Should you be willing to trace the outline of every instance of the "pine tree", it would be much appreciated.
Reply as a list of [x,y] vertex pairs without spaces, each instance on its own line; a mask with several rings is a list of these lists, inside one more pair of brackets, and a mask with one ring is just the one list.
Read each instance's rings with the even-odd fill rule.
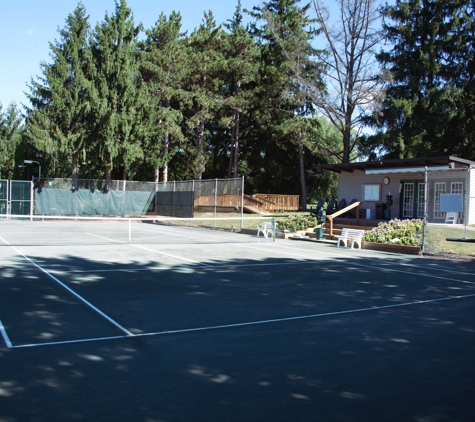
[[87,92],[89,84],[84,75],[85,69],[90,58],[87,43],[89,31],[88,17],[83,4],[79,3],[74,12],[67,17],[65,27],[59,31],[60,39],[50,44],[52,63],[41,62],[42,76],[31,82],[28,97],[32,105],[27,111],[28,138],[39,151],[57,157],[60,162],[69,163],[71,173],[73,178],[77,178],[78,160],[80,153],[84,161],[88,147],[88,116],[90,109]]
[[[260,28],[253,24],[254,33],[259,43],[261,52],[261,65],[257,90],[258,108],[255,113],[263,141],[261,157],[271,161],[265,167],[272,170],[270,176],[282,186],[289,183],[288,191],[292,191],[293,175],[298,173],[301,192],[302,206],[306,208],[307,196],[305,161],[305,141],[309,129],[306,117],[312,114],[312,105],[306,88],[295,74],[293,67],[297,64],[300,72],[310,79],[317,80],[321,71],[321,65],[312,59],[316,52],[310,42],[316,32],[312,27],[313,21],[308,15],[310,4],[299,7],[300,0],[272,0],[264,3],[262,7],[254,7],[251,15],[258,20],[265,20],[266,24]],[[288,51],[292,51],[292,59],[287,55]],[[287,178],[289,182],[283,182]]]
[[168,163],[184,140],[181,124],[183,120],[182,110],[180,110],[180,100],[184,94],[183,86],[186,73],[186,65],[185,34],[181,32],[181,14],[172,11],[169,19],[162,13],[152,29],[146,31],[147,39],[139,45],[143,52],[141,70],[144,78],[149,85],[152,101],[156,101],[156,129],[155,134],[150,140],[148,160],[153,161],[154,169],[154,181],[158,182],[159,176],[159,167],[162,167],[162,180],[165,184],[168,179]]
[[191,156],[191,164],[194,178],[200,180],[205,169],[209,158],[206,144],[207,140],[206,126],[214,117],[224,102],[220,94],[220,88],[222,84],[222,75],[225,64],[222,47],[222,28],[216,25],[212,12],[205,12],[202,24],[192,32],[188,40],[187,56],[188,60],[187,65],[188,71],[186,85],[187,94],[183,97],[183,102],[187,108],[187,127],[193,132],[192,143],[186,150]]
[[15,153],[23,131],[22,125],[23,119],[15,103],[11,103],[4,112],[0,103],[0,180],[4,175],[11,174],[9,171],[15,168]]
[[238,177],[238,173],[240,138],[242,130],[242,126],[241,117],[243,113],[248,114],[253,102],[253,89],[258,67],[258,51],[251,35],[247,29],[243,24],[243,19],[241,1],[238,1],[233,18],[223,25],[229,31],[223,35],[223,52],[226,62],[225,67],[224,84],[225,92],[224,94],[226,107],[232,110],[232,116],[230,122],[232,129],[229,155],[228,178],[234,177]]
[[[463,0],[450,2],[439,0],[398,0],[394,6],[387,6],[383,11],[386,20],[383,28],[388,40],[393,44],[393,48],[380,54],[378,58],[392,78],[392,83],[387,90],[387,97],[380,112],[374,117],[375,126],[381,130],[371,141],[383,145],[388,157],[407,158],[419,156],[452,154],[457,149],[462,152],[466,151],[463,146],[473,139],[473,79],[474,75],[472,62],[474,41],[473,32],[473,1]],[[464,131],[466,127],[471,127],[469,132]]]
[[97,158],[105,168],[105,178],[108,183],[111,179],[111,171],[115,170],[117,176],[125,180],[128,174],[133,174],[144,159],[143,145],[151,134],[151,120],[153,116],[150,110],[150,97],[140,73],[139,53],[137,46],[137,38],[141,30],[141,26],[135,26],[131,10],[127,5],[125,0],[117,1],[114,15],[106,15],[103,22],[97,25],[91,43],[93,61],[88,78],[94,83],[91,96],[94,134],[96,138],[95,150]]

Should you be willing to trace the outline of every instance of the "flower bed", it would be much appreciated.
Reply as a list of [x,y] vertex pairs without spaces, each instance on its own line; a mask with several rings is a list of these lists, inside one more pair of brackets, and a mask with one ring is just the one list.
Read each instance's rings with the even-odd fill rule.
[[423,221],[419,219],[409,220],[404,220],[394,219],[390,221],[381,223],[370,231],[365,233],[362,240],[366,242],[406,246],[414,246],[412,247],[420,246],[422,241],[422,236],[420,233],[423,227]]
[[310,228],[315,228],[321,226],[316,217],[311,215],[292,215],[286,218],[276,221],[277,228],[286,232],[292,232],[305,231]]

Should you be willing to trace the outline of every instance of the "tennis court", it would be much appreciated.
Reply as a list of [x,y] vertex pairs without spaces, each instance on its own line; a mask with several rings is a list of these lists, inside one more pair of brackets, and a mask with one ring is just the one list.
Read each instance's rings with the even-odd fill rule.
[[473,263],[430,259],[364,250],[350,250],[313,242],[261,238],[236,232],[200,228],[142,225],[133,229],[155,230],[151,238],[129,237],[128,224],[124,224],[125,240],[116,225],[109,233],[77,226],[76,240],[70,240],[65,230],[49,222],[42,234],[34,226],[0,225],[0,332],[0,422],[25,421],[266,421],[474,421],[475,413],[473,402],[475,391],[475,280]]

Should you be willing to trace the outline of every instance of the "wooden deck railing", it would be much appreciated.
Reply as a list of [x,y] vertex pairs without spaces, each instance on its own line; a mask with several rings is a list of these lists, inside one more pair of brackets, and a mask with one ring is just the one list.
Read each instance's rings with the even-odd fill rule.
[[329,221],[330,225],[330,236],[332,239],[333,235],[333,219],[343,214],[344,214],[353,209],[356,208],[356,223],[358,226],[359,222],[359,214],[360,205],[364,202],[353,202],[355,203],[351,204],[344,208],[331,214],[326,216],[327,221]]

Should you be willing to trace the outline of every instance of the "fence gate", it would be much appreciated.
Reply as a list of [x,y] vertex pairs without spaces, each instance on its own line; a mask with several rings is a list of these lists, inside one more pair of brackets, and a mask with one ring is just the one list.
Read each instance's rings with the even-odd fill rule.
[[20,181],[0,180],[0,215],[29,215],[31,212],[31,203],[32,183],[29,181]]

